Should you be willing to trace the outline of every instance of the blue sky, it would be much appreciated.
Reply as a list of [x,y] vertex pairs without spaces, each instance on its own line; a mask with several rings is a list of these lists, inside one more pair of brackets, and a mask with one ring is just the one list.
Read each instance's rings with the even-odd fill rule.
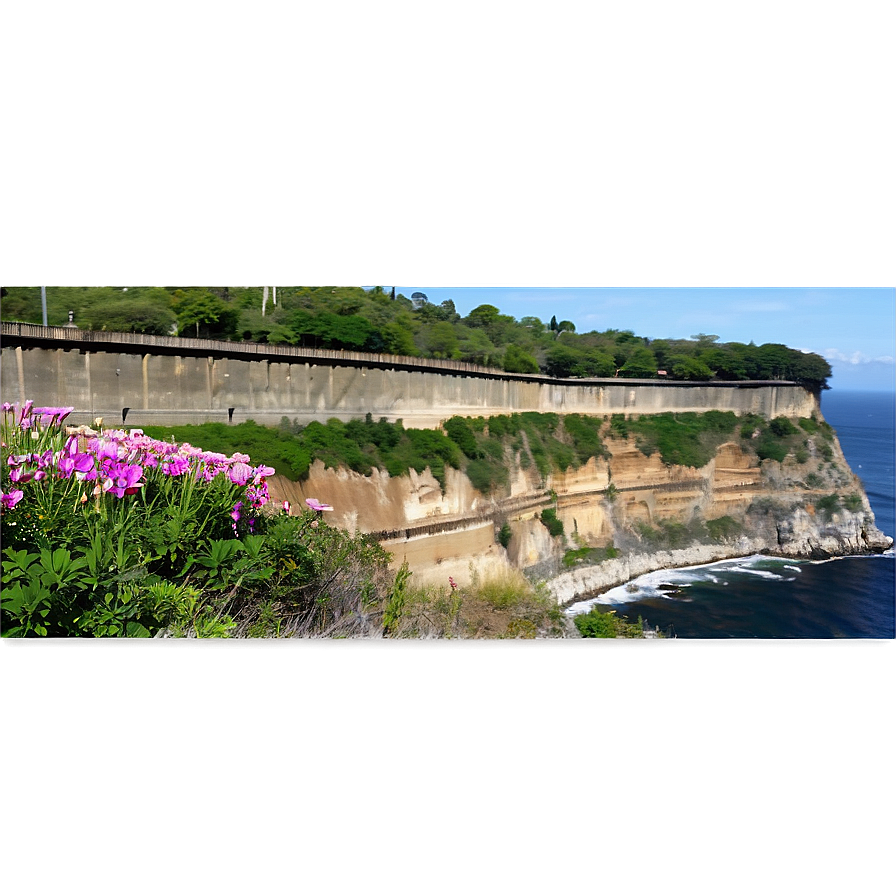
[[830,381],[831,388],[894,390],[896,338],[896,290],[889,288],[569,288],[431,287],[423,286],[400,286],[395,289],[407,296],[420,290],[435,304],[450,298],[463,316],[480,304],[489,303],[518,319],[531,315],[548,322],[552,315],[572,321],[580,332],[609,329],[630,329],[649,338],[687,338],[699,332],[717,334],[722,342],[774,342],[823,355],[831,363],[834,373]]

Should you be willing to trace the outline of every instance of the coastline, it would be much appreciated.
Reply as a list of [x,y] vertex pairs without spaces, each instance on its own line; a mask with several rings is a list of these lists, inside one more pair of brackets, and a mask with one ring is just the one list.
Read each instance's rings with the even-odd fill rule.
[[696,545],[688,548],[631,555],[605,561],[600,564],[563,573],[547,582],[547,590],[564,611],[575,604],[593,599],[634,579],[651,573],[685,571],[709,566],[722,561],[744,559],[760,555],[774,558],[807,561],[818,563],[851,557],[882,555],[893,550],[893,539],[883,535],[885,541],[877,542],[866,550],[838,549],[831,550],[822,546],[812,547],[808,550],[790,551],[771,548],[765,540],[760,538],[740,538],[737,543],[728,545]]

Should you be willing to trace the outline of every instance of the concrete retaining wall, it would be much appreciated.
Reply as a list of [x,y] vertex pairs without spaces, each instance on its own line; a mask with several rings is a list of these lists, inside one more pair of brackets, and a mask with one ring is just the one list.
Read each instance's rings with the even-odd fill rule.
[[244,345],[164,338],[122,341],[89,339],[90,335],[107,337],[118,334],[67,334],[63,337],[41,338],[39,334],[64,329],[29,327],[39,335],[22,338],[4,324],[0,389],[4,401],[35,400],[39,405],[74,406],[73,422],[87,422],[100,415],[107,426],[120,422],[127,407],[126,426],[254,420],[264,424],[277,424],[284,416],[302,423],[334,417],[346,420],[370,413],[376,418],[401,419],[410,427],[433,427],[453,415],[482,416],[525,411],[595,414],[722,410],[768,415],[807,416],[818,407],[814,397],[799,385],[780,383],[703,384],[664,381],[556,380],[540,375],[502,374],[469,365],[433,362],[430,368],[420,359],[402,359],[354,354],[344,358],[337,352],[318,353],[280,347],[269,357],[259,358]]

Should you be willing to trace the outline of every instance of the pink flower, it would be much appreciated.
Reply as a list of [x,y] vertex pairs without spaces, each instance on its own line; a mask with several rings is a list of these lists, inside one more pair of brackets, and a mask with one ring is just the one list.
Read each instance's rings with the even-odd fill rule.
[[11,509],[15,507],[18,502],[23,498],[23,491],[18,488],[7,493],[0,492],[0,508],[5,509]]
[[247,483],[252,474],[252,468],[242,462],[238,462],[231,467],[228,472],[228,476],[233,483],[241,486]]
[[305,501],[311,509],[318,512],[329,511],[333,511],[333,507],[331,505],[320,502],[316,499],[310,498]]
[[104,480],[103,490],[109,492],[120,498],[127,494],[134,494],[144,484],[139,481],[144,469],[139,465],[117,464],[110,471],[110,475]]
[[190,468],[190,463],[187,458],[174,456],[165,460],[160,468],[164,474],[172,476],[179,476],[185,473]]
[[26,417],[30,417],[32,406],[33,408],[33,400],[29,400],[25,402],[19,418],[19,422],[20,426],[24,422]]

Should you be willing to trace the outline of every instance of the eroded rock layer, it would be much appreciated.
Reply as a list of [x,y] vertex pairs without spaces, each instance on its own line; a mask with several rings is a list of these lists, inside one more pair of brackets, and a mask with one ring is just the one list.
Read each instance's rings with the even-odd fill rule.
[[[393,478],[381,470],[367,476],[314,463],[306,482],[296,483],[277,476],[271,482],[272,495],[301,506],[309,496],[333,504],[332,522],[354,531],[373,533],[392,554],[395,567],[407,561],[418,583],[447,583],[449,576],[460,582],[510,566],[547,581],[549,589],[560,604],[611,587],[650,570],[700,564],[758,552],[811,558],[886,550],[892,542],[878,530],[861,482],[849,468],[835,434],[806,438],[781,461],[759,459],[750,439],[734,437],[718,446],[712,459],[701,468],[665,464],[659,452],[642,453],[634,436],[613,439],[608,420],[602,434],[607,457],[593,457],[583,466],[541,477],[534,466],[508,454],[509,484],[500,494],[483,495],[461,471],[447,469],[444,490],[429,471]],[[552,509],[563,526],[563,534],[552,536],[540,515]],[[505,548],[499,543],[499,532],[506,525],[511,533]],[[824,425],[819,411],[814,418]]]

